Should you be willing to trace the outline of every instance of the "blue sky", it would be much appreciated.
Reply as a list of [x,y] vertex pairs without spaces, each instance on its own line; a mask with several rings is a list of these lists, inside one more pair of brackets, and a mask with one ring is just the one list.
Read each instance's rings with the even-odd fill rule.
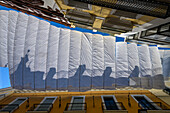
[[3,88],[10,87],[11,86],[10,83],[9,72],[8,68],[0,67],[0,89]]

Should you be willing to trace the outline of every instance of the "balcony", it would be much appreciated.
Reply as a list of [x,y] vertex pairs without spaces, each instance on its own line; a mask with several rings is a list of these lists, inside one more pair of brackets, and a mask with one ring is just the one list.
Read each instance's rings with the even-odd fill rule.
[[53,104],[51,103],[43,103],[39,104],[35,104],[30,108],[31,109],[26,112],[27,113],[49,113],[53,107]]
[[141,109],[138,110],[138,113],[170,113],[170,109],[166,106],[164,105],[160,102],[150,102],[151,105],[155,107],[155,109],[142,109],[142,106],[139,104],[138,104]]
[[151,28],[137,33],[135,34],[129,35],[126,40],[128,42],[137,42],[138,44],[142,44],[146,43],[152,45],[158,44],[161,45],[169,45],[170,43],[170,22],[166,23],[155,27],[153,28]]
[[86,113],[87,105],[86,103],[67,103],[64,113]]
[[166,87],[166,88],[162,90],[169,95],[170,95],[170,88]]
[[0,107],[0,113],[11,113],[18,109],[19,108],[19,104],[1,104]]
[[101,105],[102,107],[103,113],[128,113],[128,111],[127,111],[122,103],[123,102],[115,102],[115,105],[107,105],[107,107],[103,101]]

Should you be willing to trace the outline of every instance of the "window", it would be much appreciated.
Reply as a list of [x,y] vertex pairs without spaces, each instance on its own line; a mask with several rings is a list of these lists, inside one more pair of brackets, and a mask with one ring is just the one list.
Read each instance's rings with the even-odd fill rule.
[[0,99],[5,97],[8,93],[3,93],[5,94],[0,94]]
[[24,97],[22,97],[24,98],[20,97],[16,99],[9,104],[5,106],[5,107],[0,110],[0,112],[12,112],[16,110],[21,104],[25,102],[28,98]]
[[45,97],[37,107],[35,110],[36,111],[49,111],[52,106],[52,105],[55,101],[57,98],[58,97]]
[[104,95],[106,96],[101,96],[102,98],[102,103],[103,101],[102,106],[103,106],[105,110],[117,110],[122,109],[117,105],[117,101],[115,97],[116,96],[110,95]]
[[84,110],[85,98],[85,96],[73,96],[71,102],[71,103],[69,107],[70,110]]
[[157,32],[158,28],[153,28],[146,31],[146,36],[154,34],[158,33]]
[[153,104],[155,103],[153,102],[145,95],[132,95],[132,96],[137,103],[139,103],[139,105],[140,105],[142,109],[153,110],[155,110],[162,109],[156,105],[157,104]]

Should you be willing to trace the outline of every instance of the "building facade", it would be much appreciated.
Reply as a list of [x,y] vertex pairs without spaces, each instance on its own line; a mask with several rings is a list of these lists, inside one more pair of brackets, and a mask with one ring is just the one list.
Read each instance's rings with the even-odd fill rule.
[[158,97],[156,96],[148,90],[125,90],[103,91],[98,91],[76,92],[66,92],[44,91],[18,90],[11,94],[7,96],[4,96],[0,101],[0,113],[170,113],[170,105],[162,100]]

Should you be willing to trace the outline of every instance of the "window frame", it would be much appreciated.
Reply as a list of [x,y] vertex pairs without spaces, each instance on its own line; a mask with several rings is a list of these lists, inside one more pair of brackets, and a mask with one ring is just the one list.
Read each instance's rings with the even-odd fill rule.
[[[139,104],[139,103],[136,99],[135,97],[143,97],[149,102],[153,102],[150,98],[145,95],[131,95],[132,98]],[[154,103],[155,104],[152,104],[156,109],[161,110],[163,110],[161,108]],[[142,107],[142,109],[143,109],[143,108]]]
[[1,94],[0,95],[0,99],[4,98],[8,93],[3,93]]
[[[18,104],[18,107],[23,104],[24,102],[28,100],[28,97],[18,97],[11,102],[6,106],[0,110],[0,111],[7,107],[9,107],[7,106],[14,103],[12,102],[14,102],[19,99],[25,99],[22,103]],[[17,108],[16,106],[15,109],[14,109],[10,111],[11,113],[15,111]]]
[[[47,98],[55,98],[52,103],[52,104],[56,101],[57,97],[56,95],[56,97],[52,97],[48,96],[50,97],[44,97],[42,101],[39,103],[42,104],[45,100]],[[39,105],[33,110],[35,111],[41,106]]]
[[[75,97],[83,97],[83,103],[85,102],[85,96],[72,96],[71,103],[73,103]],[[71,110],[71,106],[69,106],[68,110],[71,111],[74,111],[72,110]],[[82,111],[83,110],[85,106],[84,105],[84,104],[83,105],[82,107]]]
[[[104,101],[104,97],[113,97],[113,100],[116,102],[118,102],[115,96],[116,95],[101,95],[102,101],[104,104],[105,102]],[[117,106],[119,110],[122,110],[120,106],[118,104]],[[106,109],[107,111],[105,103],[104,105],[104,109]]]

